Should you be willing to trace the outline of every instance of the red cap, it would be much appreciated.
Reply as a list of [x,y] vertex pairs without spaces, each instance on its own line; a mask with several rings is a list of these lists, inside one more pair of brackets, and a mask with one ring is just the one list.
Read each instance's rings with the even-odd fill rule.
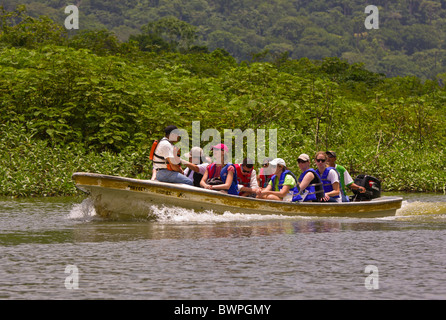
[[212,149],[216,149],[225,150],[223,151],[228,152],[228,149],[226,145],[224,144],[220,144],[213,146]]

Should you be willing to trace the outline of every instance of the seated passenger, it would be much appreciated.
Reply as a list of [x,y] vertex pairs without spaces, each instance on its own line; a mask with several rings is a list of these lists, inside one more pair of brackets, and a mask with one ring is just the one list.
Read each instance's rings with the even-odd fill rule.
[[324,192],[320,176],[316,170],[310,167],[310,157],[306,154],[301,154],[298,158],[298,163],[299,167],[302,172],[298,179],[299,186],[300,190],[300,194],[297,201],[304,202],[320,202],[324,196]]
[[201,187],[212,190],[218,190],[230,194],[234,195],[238,195],[237,173],[234,165],[230,163],[226,163],[226,155],[228,152],[227,146],[223,144],[218,144],[220,145],[213,146],[215,162],[209,165],[206,170],[200,183]]
[[260,167],[258,178],[257,177],[259,187],[262,188],[266,188],[270,180],[274,173],[271,168],[270,164],[269,164],[271,160],[274,160],[271,158],[265,158],[263,162],[261,169]]
[[200,188],[200,183],[203,176],[209,164],[203,161],[204,155],[203,150],[199,147],[193,147],[190,152],[185,156],[189,158],[189,161],[181,160],[181,163],[187,167],[184,171],[184,175],[193,181],[193,185]]
[[269,165],[276,167],[275,173],[272,177],[266,189],[262,190],[258,196],[258,198],[271,200],[296,201],[299,194],[299,190],[297,186],[297,180],[292,172],[286,168],[286,164],[284,160],[280,158],[278,158],[271,161]]
[[354,183],[354,181],[347,170],[342,166],[337,164],[336,162],[337,156],[336,158],[336,153],[333,151],[326,151],[326,153],[328,157],[327,162],[329,167],[334,167],[339,174],[341,186],[342,198],[342,202],[350,202],[349,198],[346,193],[346,187],[350,187],[348,188],[353,189],[359,190],[360,193],[364,193],[367,192],[365,188]]
[[165,127],[165,136],[157,142],[156,146],[152,146],[151,154],[153,154],[153,168],[156,172],[156,180],[163,182],[176,183],[180,183],[192,185],[192,181],[183,175],[183,171],[180,165],[180,160],[177,155],[177,151],[173,144],[173,143],[178,141],[179,135],[173,131],[179,128],[173,125]]
[[235,164],[237,174],[238,190],[240,196],[244,196],[255,197],[257,192],[259,188],[257,182],[256,172],[253,166],[253,161],[245,157],[242,164]]
[[322,151],[316,153],[315,160],[318,170],[322,182],[325,195],[322,201],[329,202],[336,202],[340,203],[342,200],[340,189],[339,175],[334,167],[328,167],[327,160],[327,154]]

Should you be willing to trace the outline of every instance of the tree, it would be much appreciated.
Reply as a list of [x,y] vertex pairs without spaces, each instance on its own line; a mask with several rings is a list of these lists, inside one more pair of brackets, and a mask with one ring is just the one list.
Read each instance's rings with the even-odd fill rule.
[[153,39],[158,39],[160,38],[166,41],[169,44],[171,51],[182,50],[188,51],[197,38],[196,31],[196,27],[189,24],[174,17],[170,16],[153,22],[150,22],[146,25],[142,27],[143,34],[149,35],[153,37]]
[[25,6],[20,6],[14,11],[8,12],[2,7],[0,7],[0,42],[2,42],[17,47],[35,48],[43,44],[62,44],[66,41],[67,33],[63,27],[44,15],[38,19],[31,17],[27,15]]

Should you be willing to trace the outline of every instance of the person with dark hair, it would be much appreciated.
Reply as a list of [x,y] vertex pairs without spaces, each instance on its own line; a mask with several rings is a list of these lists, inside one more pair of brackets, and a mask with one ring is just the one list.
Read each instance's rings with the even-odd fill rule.
[[365,193],[366,189],[365,188],[354,183],[354,181],[347,170],[342,166],[337,164],[336,161],[337,157],[335,152],[333,151],[327,151],[325,152],[328,157],[327,162],[330,167],[334,167],[338,172],[340,176],[340,180],[342,193],[342,201],[345,202],[349,202],[350,200],[349,198],[346,194],[346,186],[350,188],[350,189],[354,189],[359,190],[360,193]]
[[300,190],[300,194],[298,200],[300,202],[320,202],[324,197],[324,191],[322,182],[318,171],[310,167],[310,157],[306,154],[301,154],[297,160],[299,168],[302,172],[298,179],[299,186]]
[[253,165],[253,161],[251,159],[245,158],[242,164],[235,164],[237,172],[238,191],[240,196],[248,196],[255,197],[258,190],[259,190],[259,185],[258,187],[256,172]]
[[257,180],[258,180],[258,184],[260,188],[266,188],[271,178],[274,174],[274,171],[270,165],[270,162],[274,159],[272,158],[265,158],[263,161],[262,166],[259,171],[259,174]]
[[193,182],[183,174],[183,171],[180,165],[180,159],[178,156],[178,149],[172,144],[178,141],[179,137],[178,133],[175,131],[179,128],[173,125],[168,125],[164,131],[166,135],[152,146],[151,155],[153,162],[153,168],[156,172],[156,180],[161,182],[178,183],[193,185]]

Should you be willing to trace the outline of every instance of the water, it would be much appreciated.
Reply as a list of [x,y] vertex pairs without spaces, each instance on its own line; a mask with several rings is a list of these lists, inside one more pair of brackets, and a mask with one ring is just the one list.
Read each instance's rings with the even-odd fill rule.
[[219,299],[284,299],[446,299],[446,195],[413,194],[404,196],[403,208],[397,212],[397,216],[377,219],[320,218],[249,215],[233,213],[217,215],[210,212],[198,214],[191,210],[153,207],[158,217],[157,221],[107,221],[97,217],[88,199],[76,198],[0,199],[0,299]]

